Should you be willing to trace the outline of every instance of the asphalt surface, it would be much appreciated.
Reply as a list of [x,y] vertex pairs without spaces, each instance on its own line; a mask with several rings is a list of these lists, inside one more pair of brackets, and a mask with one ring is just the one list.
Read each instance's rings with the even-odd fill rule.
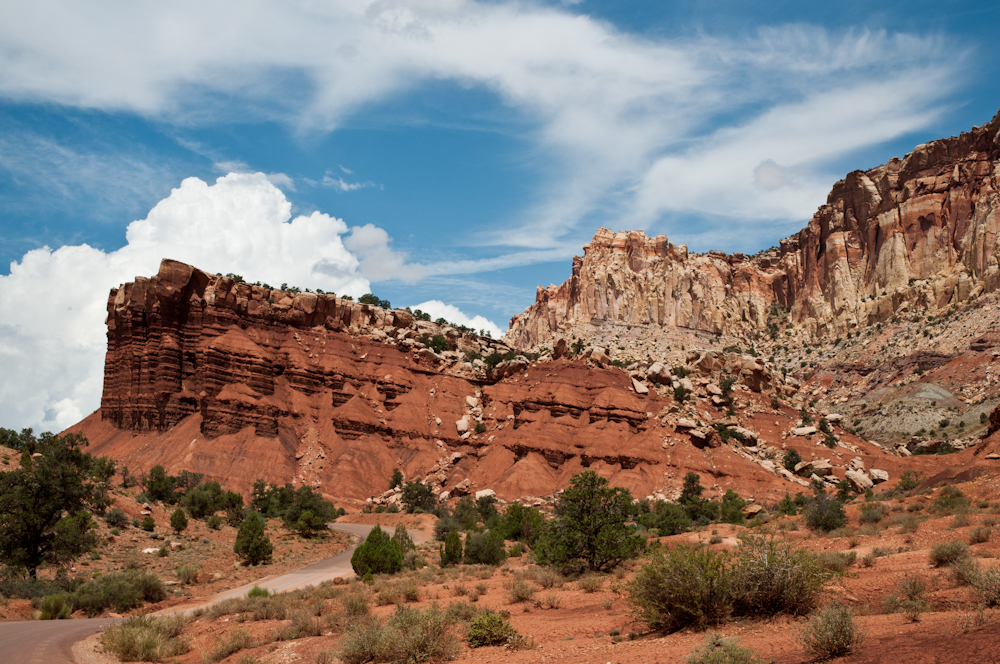
[[33,621],[0,623],[0,660],[8,664],[75,664],[71,649],[73,644],[98,632],[106,625],[113,623],[116,619],[108,618],[95,619]]
[[[114,622],[114,618],[9,622],[0,624],[0,661],[4,664],[77,664],[71,652],[73,644],[98,632],[105,626]],[[214,596],[198,606],[205,606],[226,599],[243,596],[255,585],[277,592],[281,592],[317,584],[334,578],[354,575],[350,560],[355,548],[353,546],[337,555],[292,572],[273,577],[268,577]],[[354,524],[341,524],[333,523],[332,529],[365,538],[373,526]],[[188,612],[197,607],[174,607],[160,613],[172,613],[181,610]],[[416,531],[411,534],[415,542],[425,541],[426,537],[422,532]]]

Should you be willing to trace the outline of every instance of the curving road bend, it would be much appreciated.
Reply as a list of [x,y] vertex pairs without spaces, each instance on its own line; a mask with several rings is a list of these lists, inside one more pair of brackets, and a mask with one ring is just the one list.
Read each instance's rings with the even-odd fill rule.
[[[98,632],[105,626],[114,622],[113,618],[43,621],[27,621],[0,623],[0,661],[16,664],[76,664],[72,651],[73,644]],[[337,555],[297,570],[273,577],[266,577],[253,583],[221,593],[196,606],[171,608],[158,613],[189,612],[200,606],[206,606],[225,599],[243,596],[255,585],[277,592],[281,592],[318,584],[326,580],[354,575],[350,562],[355,546],[352,546]],[[333,523],[332,528],[364,539],[373,526],[367,525]],[[412,531],[411,536],[417,544],[429,538],[422,531]]]

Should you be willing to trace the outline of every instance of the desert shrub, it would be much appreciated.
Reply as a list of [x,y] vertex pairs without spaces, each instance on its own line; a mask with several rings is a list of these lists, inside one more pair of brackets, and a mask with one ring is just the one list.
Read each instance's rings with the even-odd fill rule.
[[211,515],[206,521],[207,526],[212,530],[219,530],[222,526],[224,521],[220,516],[216,515]]
[[175,570],[176,575],[181,583],[187,585],[195,582],[197,577],[197,568],[192,565],[180,565]]
[[451,530],[456,530],[460,529],[460,522],[453,516],[443,516],[437,519],[434,526],[434,536],[436,541],[444,542]]
[[415,584],[408,584],[403,587],[402,591],[404,599],[408,602],[420,602],[420,592],[418,586]]
[[277,635],[277,640],[292,640],[302,638],[320,636],[322,633],[322,621],[310,611],[297,611],[291,615],[291,624],[282,629]]
[[126,528],[131,524],[131,520],[126,513],[119,508],[114,507],[105,514],[105,520],[110,527]]
[[402,553],[399,543],[392,540],[388,534],[377,525],[372,528],[365,541],[355,549],[351,559],[352,566],[357,576],[363,576],[369,573],[374,574],[393,574],[401,571],[403,563]]
[[706,549],[696,549],[685,546],[678,546],[671,550],[654,554],[648,564],[644,565],[626,586],[627,600],[634,618],[656,629],[674,631],[689,626],[701,627],[722,622],[732,611],[732,592],[733,574],[728,565],[728,554]]
[[596,575],[586,575],[577,580],[577,587],[585,593],[595,593],[603,588],[604,579]]
[[894,521],[899,525],[899,533],[904,534],[911,534],[917,532],[919,524],[917,517],[912,514],[907,514],[898,516],[900,517]]
[[751,536],[742,540],[737,555],[733,583],[733,599],[738,613],[746,615],[788,613],[797,615],[807,613],[815,606],[816,599],[824,583],[830,576],[814,555],[802,550],[795,549],[786,543],[770,537]]
[[903,613],[910,622],[915,622],[919,619],[919,615],[930,608],[930,604],[925,597],[926,583],[923,579],[917,576],[908,576],[900,580],[897,593],[889,596],[885,602],[885,607],[888,612],[895,613]]
[[686,664],[765,664],[763,660],[751,649],[741,646],[736,639],[727,639],[716,633],[709,633],[706,637],[702,646],[690,654],[685,660]]
[[561,586],[563,581],[563,577],[552,569],[543,567],[537,567],[530,570],[529,575],[531,579],[541,587],[547,589]]
[[970,525],[970,519],[968,514],[963,512],[958,512],[952,520],[951,527],[954,528],[961,528],[966,527]]
[[840,501],[821,495],[810,500],[805,511],[806,524],[809,528],[828,532],[844,526],[847,522],[847,517],[843,505]]
[[783,456],[782,463],[783,467],[790,472],[794,472],[795,466],[803,460],[801,456],[795,449],[788,449]]
[[992,533],[992,529],[987,527],[977,526],[970,531],[969,536],[969,544],[978,544],[987,542],[991,539]]
[[369,614],[370,610],[370,603],[366,592],[360,591],[356,591],[343,594],[340,598],[340,600],[347,617],[354,618]]
[[155,527],[155,522],[152,516],[148,515],[141,521],[141,529],[147,532],[152,532]]
[[517,633],[510,623],[498,613],[488,612],[475,617],[470,623],[467,633],[468,644],[472,648],[495,645],[501,645]]
[[497,527],[505,540],[514,540],[533,545],[540,534],[543,520],[542,513],[534,507],[527,507],[515,502],[507,506]]
[[506,582],[505,586],[508,591],[508,598],[510,603],[517,603],[529,601],[534,595],[539,588],[528,582],[522,574],[517,574]]
[[230,631],[226,638],[218,642],[215,649],[211,652],[209,656],[212,661],[220,661],[239,651],[255,647],[257,645],[256,641],[250,633],[245,629],[240,628]]
[[270,596],[270,592],[265,588],[254,585],[248,592],[246,596],[248,598],[263,597],[265,598]]
[[408,513],[420,512],[432,512],[437,506],[438,500],[430,485],[426,485],[420,480],[410,482],[406,482],[403,487],[401,501]]
[[401,596],[399,589],[395,584],[382,584],[380,587],[376,588],[374,601],[377,606],[385,606],[398,603]]
[[687,531],[691,525],[691,519],[685,509],[680,505],[663,501],[656,501],[651,506],[650,511],[639,515],[635,521],[650,530],[656,530],[660,536],[669,536]]
[[932,502],[929,509],[933,512],[951,514],[968,510],[971,501],[966,497],[962,491],[953,485],[945,485]]
[[817,558],[820,564],[829,571],[842,574],[852,565],[857,561],[857,553],[853,551],[848,553],[831,551],[827,551],[818,554]]
[[748,502],[743,499],[731,489],[728,489],[721,500],[719,520],[724,523],[739,525],[745,524],[745,517],[742,511]]
[[807,624],[798,635],[798,639],[808,653],[817,659],[828,659],[849,654],[858,649],[863,639],[862,631],[855,625],[852,612],[849,607],[838,604],[824,608],[810,618]]
[[152,572],[139,572],[135,570],[127,570],[123,572],[105,574],[87,582],[74,593],[73,602],[76,607],[86,612],[88,616],[94,616],[112,607],[115,612],[121,613],[139,607],[145,602],[159,602],[167,597],[166,589],[160,578]]
[[40,613],[39,619],[44,620],[69,619],[72,613],[73,607],[71,598],[62,592],[42,597],[39,607]]
[[861,506],[859,517],[859,522],[863,524],[875,524],[881,522],[887,513],[883,503],[868,503]]
[[971,584],[976,591],[983,604],[991,607],[1000,606],[1000,568],[995,567],[981,570],[972,578]]
[[391,640],[391,635],[382,623],[376,617],[369,617],[353,622],[346,631],[337,654],[338,658],[345,664],[365,664],[369,662],[383,662],[388,661],[392,645]]
[[948,566],[969,555],[968,550],[968,544],[959,540],[951,540],[953,541],[939,543],[934,545],[930,553],[930,558],[931,564],[935,567],[939,567]]
[[459,649],[459,643],[448,616],[435,604],[424,611],[400,605],[384,624],[377,618],[371,617],[352,623],[345,633],[338,655],[343,664],[364,664],[368,662],[388,662],[392,664],[417,664],[428,661],[453,660]]
[[156,662],[186,653],[189,649],[187,642],[180,637],[181,630],[188,620],[184,616],[173,615],[164,617],[141,616],[127,618],[123,621],[106,627],[100,637],[104,649],[123,662]]
[[479,615],[477,609],[467,602],[456,601],[451,603],[446,610],[446,614],[451,622],[467,622]]
[[505,560],[507,556],[504,547],[504,542],[500,534],[492,531],[488,531],[480,533],[474,533],[468,536],[465,545],[464,557],[466,564],[477,564],[498,565]]

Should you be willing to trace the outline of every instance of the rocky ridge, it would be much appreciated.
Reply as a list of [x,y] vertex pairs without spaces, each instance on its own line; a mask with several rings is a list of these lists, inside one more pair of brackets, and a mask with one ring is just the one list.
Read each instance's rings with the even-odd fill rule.
[[[549,347],[560,338],[578,337],[607,343],[622,360],[655,357],[685,344],[716,338],[750,340],[784,322],[815,337],[839,335],[907,313],[940,311],[996,290],[1000,281],[1000,244],[1000,114],[989,123],[962,135],[917,146],[910,154],[868,171],[855,171],[834,186],[827,200],[801,232],[754,256],[716,252],[697,254],[661,235],[651,239],[641,231],[612,231],[601,228],[584,248],[584,256],[574,258],[571,277],[561,285],[538,289],[534,305],[512,319],[505,339],[520,350]],[[637,328],[639,344],[615,344],[622,332]]]

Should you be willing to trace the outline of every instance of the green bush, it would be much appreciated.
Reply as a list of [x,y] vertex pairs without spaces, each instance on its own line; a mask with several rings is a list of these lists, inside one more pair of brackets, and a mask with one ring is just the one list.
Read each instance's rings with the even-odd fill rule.
[[537,541],[534,553],[537,562],[554,566],[563,571],[609,571],[641,552],[645,544],[643,538],[631,532],[627,525],[632,509],[632,498],[628,491],[619,487],[610,487],[608,481],[590,470],[572,476],[569,486],[560,496],[555,508],[555,518],[545,525],[542,534]]
[[467,632],[468,645],[472,648],[505,644],[509,639],[518,634],[508,621],[499,614],[494,612],[487,612],[472,619]]
[[394,574],[402,570],[403,558],[400,544],[392,540],[388,534],[377,525],[370,531],[364,543],[358,546],[355,550],[350,562],[357,576],[364,576],[368,574]]
[[258,512],[251,512],[247,518],[243,521],[238,530],[234,545],[234,551],[239,558],[252,565],[262,563],[270,560],[273,553],[273,546],[266,532],[266,524],[263,516]]
[[855,624],[850,608],[842,605],[835,605],[821,609],[817,614],[810,617],[808,624],[800,632],[797,638],[808,653],[817,659],[827,659],[847,655],[858,649],[863,639],[863,634]]
[[669,551],[654,554],[648,564],[643,566],[626,586],[628,604],[635,619],[655,629],[674,631],[690,626],[701,627],[722,622],[732,611],[732,598],[733,574],[728,564],[729,554],[708,549],[696,549],[681,545]]
[[858,521],[862,524],[873,524],[881,522],[887,513],[883,503],[865,503],[861,508]]
[[152,516],[148,515],[141,521],[141,529],[147,532],[152,532],[155,527],[155,522]]
[[968,510],[971,501],[966,497],[962,491],[953,485],[945,485],[940,492],[931,503],[929,510],[938,513],[952,514]]
[[220,661],[242,650],[257,647],[257,642],[251,634],[245,629],[240,628],[230,631],[226,638],[218,642],[215,649],[209,656],[212,661]]
[[39,619],[46,620],[67,619],[71,617],[73,607],[71,598],[63,593],[59,593],[43,597],[39,605],[40,613]]
[[531,600],[538,588],[526,580],[523,574],[516,574],[504,584],[508,591],[508,598],[511,603],[519,603]]
[[486,531],[481,533],[473,533],[468,536],[465,544],[464,559],[466,564],[500,565],[507,557],[502,536],[492,531]]
[[366,592],[358,590],[359,591],[349,592],[341,595],[340,600],[346,616],[350,618],[355,618],[369,614],[371,609],[369,599]]
[[123,511],[120,508],[114,507],[105,514],[105,520],[110,527],[126,528],[130,525],[131,521],[130,517]]
[[121,613],[139,607],[145,602],[158,602],[167,598],[167,591],[161,579],[152,572],[139,572],[135,570],[127,570],[123,572],[104,574],[84,584],[74,593],[73,602],[76,608],[83,610],[89,616],[95,616],[108,609],[113,608],[115,612]]
[[806,524],[811,529],[828,532],[843,527],[847,522],[847,517],[843,505],[840,501],[821,495],[810,500],[805,510]]
[[170,525],[178,534],[187,528],[188,524],[188,520],[183,509],[181,507],[174,510],[171,516]]
[[404,483],[401,499],[401,501],[406,508],[407,513],[413,513],[418,511],[427,512],[432,512],[437,506],[438,500],[430,485],[425,485],[421,480]]
[[270,596],[270,592],[265,588],[254,585],[247,593],[247,598],[251,598],[260,597],[265,598]]
[[752,615],[785,613],[800,615],[807,613],[815,606],[818,595],[830,575],[810,552],[793,548],[789,545],[772,537],[748,536],[741,541],[736,557],[732,585],[733,602],[738,613],[742,615]]
[[113,654],[119,660],[125,662],[157,662],[184,654],[189,651],[189,644],[179,636],[188,619],[177,614],[163,617],[141,616],[127,618],[121,622],[107,626],[102,633],[100,639],[105,650]]
[[458,530],[452,529],[448,534],[443,545],[440,548],[440,565],[444,567],[460,564],[463,558],[463,546]]
[[224,521],[220,516],[216,515],[211,515],[206,521],[208,528],[212,530],[219,530],[222,526]]
[[684,661],[688,664],[765,664],[765,660],[760,659],[753,650],[739,645],[737,639],[727,639],[716,633],[709,633],[701,647],[689,655]]
[[930,559],[932,566],[937,567],[949,566],[962,559],[969,556],[968,546],[965,542],[958,540],[951,540],[953,541],[939,543],[934,545],[930,553]]

